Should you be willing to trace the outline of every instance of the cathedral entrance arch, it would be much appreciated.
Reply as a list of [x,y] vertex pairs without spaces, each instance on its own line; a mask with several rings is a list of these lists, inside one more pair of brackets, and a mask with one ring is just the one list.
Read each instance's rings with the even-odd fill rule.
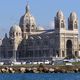
[[72,56],[72,41],[71,40],[67,40],[66,46],[67,50],[66,53],[67,51],[67,56],[70,57]]

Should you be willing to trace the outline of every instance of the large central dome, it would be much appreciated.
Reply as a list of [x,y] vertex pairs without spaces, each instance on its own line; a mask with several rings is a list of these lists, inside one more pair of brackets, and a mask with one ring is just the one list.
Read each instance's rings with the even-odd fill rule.
[[[20,22],[19,24],[22,30],[22,31],[25,30],[26,32],[26,29],[36,29],[36,25],[35,18],[31,15],[29,7],[29,5],[27,3],[26,9],[26,13],[21,17]],[[24,29],[23,29],[23,28],[24,28]]]

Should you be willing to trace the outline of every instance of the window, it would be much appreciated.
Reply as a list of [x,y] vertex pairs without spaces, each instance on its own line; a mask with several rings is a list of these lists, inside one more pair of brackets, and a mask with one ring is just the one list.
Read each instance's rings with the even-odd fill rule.
[[80,49],[80,44],[79,46],[79,51]]
[[31,41],[29,41],[28,44],[28,46],[33,46],[33,42]]
[[59,22],[56,22],[55,25],[55,26],[58,30],[59,26]]
[[76,30],[77,28],[77,22],[75,22],[74,27]]
[[71,20],[69,23],[69,27],[68,28],[69,30],[73,30],[73,22]]
[[27,27],[30,25],[27,23],[26,26]]
[[13,44],[11,40],[9,41],[10,43],[11,46]]
[[14,38],[15,34],[13,31],[13,36]]
[[34,25],[31,26],[34,27]]
[[18,36],[18,32],[17,31],[16,36]]
[[37,45],[40,45],[40,41],[38,39],[37,41]]
[[62,57],[65,57],[64,51],[62,51]]
[[55,29],[59,29],[59,21],[55,16]]
[[59,51],[56,51],[57,55],[58,58],[59,56]]
[[75,52],[75,56],[77,57],[78,56],[78,52],[76,50]]
[[25,31],[26,30],[28,32],[29,32],[30,26],[30,24],[27,24],[26,27]]
[[61,23],[61,28],[64,28],[64,23]]
[[46,39],[44,42],[44,45],[48,46],[46,45],[48,45],[48,41]]
[[11,38],[13,35],[11,32],[10,34]]
[[8,58],[12,58],[13,56],[13,52],[12,51],[8,51]]

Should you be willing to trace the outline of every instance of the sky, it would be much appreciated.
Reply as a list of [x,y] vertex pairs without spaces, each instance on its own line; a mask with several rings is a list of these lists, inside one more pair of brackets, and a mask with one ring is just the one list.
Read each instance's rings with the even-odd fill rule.
[[[56,17],[56,13],[58,10],[62,10],[64,14],[66,20],[66,24],[67,24],[67,20],[71,12],[74,11],[77,13],[79,21],[80,19],[80,0],[28,0],[30,8],[31,13],[35,18],[37,25],[42,26],[46,29],[54,28],[53,27],[53,22],[55,15]],[[25,8],[27,4],[27,0],[1,0],[0,3],[0,38],[4,36],[5,33],[9,33],[10,27],[14,25],[15,24],[19,24],[20,17],[25,14]]]

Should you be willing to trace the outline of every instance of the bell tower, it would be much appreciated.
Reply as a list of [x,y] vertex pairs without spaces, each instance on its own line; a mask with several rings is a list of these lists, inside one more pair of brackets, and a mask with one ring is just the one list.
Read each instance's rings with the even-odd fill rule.
[[65,28],[65,19],[62,11],[60,9],[57,13],[54,21],[55,21],[55,30],[64,30]]
[[65,40],[66,26],[65,19],[62,11],[60,10],[59,10],[56,15],[55,20],[55,43],[56,41],[55,46],[55,54],[59,57],[65,57],[65,49],[64,44],[65,46],[64,42]]
[[69,15],[71,16],[68,18],[68,30],[78,30],[78,18],[75,12],[73,12]]

